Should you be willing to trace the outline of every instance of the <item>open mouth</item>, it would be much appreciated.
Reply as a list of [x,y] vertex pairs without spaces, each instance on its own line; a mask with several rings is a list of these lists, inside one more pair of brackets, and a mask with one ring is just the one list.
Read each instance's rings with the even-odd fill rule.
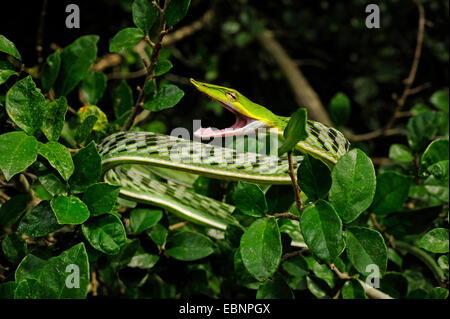
[[255,129],[252,124],[257,124],[258,120],[249,117],[238,112],[228,105],[220,101],[214,100],[214,101],[218,102],[234,114],[236,118],[235,123],[231,126],[227,128],[222,129],[218,129],[209,127],[205,128],[202,127],[194,132],[194,136],[201,138],[205,138],[222,137],[239,135],[254,132]]

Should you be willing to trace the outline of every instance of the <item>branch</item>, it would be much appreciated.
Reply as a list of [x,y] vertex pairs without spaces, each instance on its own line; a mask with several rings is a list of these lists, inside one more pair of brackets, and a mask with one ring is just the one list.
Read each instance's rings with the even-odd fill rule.
[[392,127],[397,119],[401,117],[401,111],[406,101],[407,97],[420,91],[428,85],[424,84],[415,88],[412,88],[417,72],[421,54],[424,36],[425,22],[426,22],[424,8],[419,0],[413,0],[418,9],[419,15],[418,27],[416,45],[414,56],[408,77],[405,81],[405,86],[400,98],[394,97],[397,105],[392,116],[383,129],[368,133],[357,135],[350,134],[346,131],[343,133],[352,141],[362,141],[372,139],[381,136],[385,136],[392,135]]
[[140,90],[138,98],[133,108],[132,107],[132,112],[129,118],[120,131],[128,131],[133,125],[134,121],[142,106],[144,102],[145,94],[144,88],[147,83],[154,78],[154,70],[157,64],[160,51],[162,47],[163,38],[168,31],[166,28],[166,24],[165,13],[170,0],[166,0],[164,3],[164,7],[160,8],[154,0],[152,3],[160,12],[160,26],[158,36],[155,42],[150,59],[149,65],[146,65],[147,73],[144,83],[141,90]]
[[446,279],[444,274],[440,267],[439,267],[431,256],[421,249],[404,242],[396,240],[395,242],[396,248],[403,249],[420,259],[426,266],[430,269],[439,285],[443,285]]
[[268,217],[275,218],[287,218],[292,220],[296,220],[298,221],[300,220],[300,216],[295,215],[289,212],[284,212],[286,213],[277,213],[272,215],[268,215]]
[[289,56],[284,49],[274,37],[273,32],[267,30],[257,35],[257,38],[262,47],[269,53],[271,54],[285,75],[292,90],[299,106],[306,107],[311,118],[328,125],[332,126],[332,122],[321,102],[319,97],[300,70],[297,65]]
[[303,209],[303,207],[300,194],[300,189],[297,182],[295,171],[293,166],[292,151],[292,150],[288,152],[289,172],[289,174],[291,179],[294,190],[296,206],[301,216]]

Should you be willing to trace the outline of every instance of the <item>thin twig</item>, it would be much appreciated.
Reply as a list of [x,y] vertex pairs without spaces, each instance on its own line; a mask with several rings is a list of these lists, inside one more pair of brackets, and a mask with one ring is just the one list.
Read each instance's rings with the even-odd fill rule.
[[298,221],[300,220],[300,216],[295,215],[289,212],[284,212],[286,213],[278,213],[271,215],[267,216],[269,217],[278,218],[287,218],[292,220],[296,220]]
[[133,125],[135,119],[142,107],[144,103],[145,94],[144,90],[145,86],[149,81],[153,79],[154,75],[154,70],[157,64],[159,55],[162,47],[162,43],[164,36],[167,32],[166,25],[165,12],[170,1],[171,0],[167,0],[164,2],[164,6],[162,9],[154,0],[152,3],[160,12],[160,26],[157,38],[154,45],[149,65],[147,67],[147,75],[145,79],[144,83],[134,106],[132,109],[132,112],[129,118],[120,131],[128,131]]
[[181,222],[171,225],[168,227],[169,231],[172,231],[183,227],[189,224],[189,222],[187,221],[183,221],[185,222]]
[[301,255],[306,251],[309,249],[305,248],[304,249],[298,250],[284,254],[281,258],[280,263],[280,265],[287,261],[288,260],[300,255]]
[[297,182],[296,176],[293,164],[292,154],[292,150],[288,152],[289,172],[289,174],[291,179],[294,190],[296,206],[301,216],[303,209],[303,207],[300,194],[300,190],[299,186]]

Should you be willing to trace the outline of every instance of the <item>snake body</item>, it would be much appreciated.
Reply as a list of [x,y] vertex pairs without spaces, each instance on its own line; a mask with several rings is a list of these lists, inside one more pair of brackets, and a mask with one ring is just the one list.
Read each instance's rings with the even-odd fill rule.
[[[106,182],[121,186],[120,196],[130,200],[161,207],[187,220],[224,231],[229,224],[240,225],[233,215],[235,207],[197,193],[193,190],[192,181],[196,174],[219,179],[267,184],[290,184],[288,157],[247,152],[239,152],[233,149],[150,132],[120,132],[109,136],[99,143],[98,150],[102,158],[102,176]],[[276,116],[265,108],[252,102],[235,90],[190,80],[196,87],[234,113],[237,118],[234,126],[224,130],[200,129],[193,134],[201,137],[232,136],[247,134],[261,128],[269,128],[281,135],[290,118]],[[334,165],[342,155],[346,153],[349,147],[349,142],[340,132],[319,122],[307,121],[306,128],[308,135],[306,139],[298,143],[296,148],[301,152],[309,154],[320,159],[330,166]],[[186,172],[191,182],[186,183],[170,176],[172,170]],[[293,156],[294,170],[302,161],[304,156]]]

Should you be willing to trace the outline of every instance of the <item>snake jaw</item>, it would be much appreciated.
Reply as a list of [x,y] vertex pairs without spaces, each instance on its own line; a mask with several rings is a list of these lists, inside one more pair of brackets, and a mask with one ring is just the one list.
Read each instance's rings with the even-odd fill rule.
[[194,136],[200,138],[207,138],[222,137],[242,135],[255,133],[257,128],[268,127],[265,123],[259,120],[252,118],[240,113],[230,106],[223,102],[213,99],[214,101],[218,102],[224,106],[228,110],[234,114],[236,118],[235,123],[231,126],[227,128],[222,129],[218,129],[210,127],[205,128],[201,127],[194,132]]

